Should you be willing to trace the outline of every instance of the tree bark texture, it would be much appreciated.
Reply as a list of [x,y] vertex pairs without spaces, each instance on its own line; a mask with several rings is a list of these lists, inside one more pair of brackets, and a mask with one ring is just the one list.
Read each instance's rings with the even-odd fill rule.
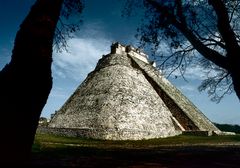
[[239,48],[234,55],[235,56],[229,56],[228,59],[229,57],[230,67],[229,72],[232,78],[233,84],[234,89],[239,100],[240,100],[240,46]]
[[29,159],[34,138],[40,115],[43,108],[46,103],[47,99],[52,87],[51,67],[52,59],[52,49],[54,34],[59,17],[63,0],[37,0],[31,9],[29,13],[21,25],[15,39],[14,48],[12,52],[12,58],[9,64],[6,65],[0,73],[0,130],[1,134],[0,143],[0,158],[1,164],[17,165],[23,163]]

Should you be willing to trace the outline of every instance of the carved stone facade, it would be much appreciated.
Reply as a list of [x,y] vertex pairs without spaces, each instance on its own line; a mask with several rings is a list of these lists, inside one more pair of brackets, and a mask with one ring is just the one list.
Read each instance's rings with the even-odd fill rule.
[[99,61],[94,71],[88,74],[88,76],[67,101],[60,110],[56,112],[49,124],[49,128],[53,128],[68,130],[78,130],[77,133],[84,129],[84,135],[77,135],[80,136],[88,135],[86,137],[91,138],[117,140],[123,140],[130,139],[134,140],[156,138],[179,135],[184,131],[195,131],[220,132],[195,106],[161,75],[157,69],[151,64],[146,55],[137,49],[129,46],[124,46],[116,43],[111,46],[111,53],[103,57]]

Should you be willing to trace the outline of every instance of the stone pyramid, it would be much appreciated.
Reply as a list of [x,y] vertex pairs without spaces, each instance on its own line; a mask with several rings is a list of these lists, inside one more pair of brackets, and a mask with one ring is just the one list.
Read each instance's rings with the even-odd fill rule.
[[100,139],[119,140],[125,140],[129,139],[134,140],[156,138],[173,136],[178,135],[184,132],[201,133],[211,134],[220,132],[201,111],[200,111],[175,87],[166,79],[160,73],[148,59],[147,55],[130,46],[124,46],[118,43],[111,45],[111,53],[102,57],[99,61],[94,71],[92,71],[61,108],[61,109],[54,114],[49,124],[49,128],[53,128],[62,134]]

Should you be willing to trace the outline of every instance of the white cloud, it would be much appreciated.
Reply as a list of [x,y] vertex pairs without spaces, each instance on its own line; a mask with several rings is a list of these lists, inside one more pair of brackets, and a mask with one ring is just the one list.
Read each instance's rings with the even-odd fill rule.
[[187,92],[192,92],[197,90],[197,88],[195,86],[188,84],[180,86],[179,85],[179,89],[182,91]]
[[[199,65],[194,65],[187,67],[187,68],[183,75],[186,79],[187,80],[201,80],[199,81],[206,79],[206,74],[208,73],[209,69],[205,69]],[[176,70],[170,75],[175,76],[181,76],[181,74],[179,70]],[[170,68],[165,70],[165,74],[167,75],[172,71]],[[212,72],[207,75],[210,76],[216,75],[216,71],[215,73],[213,69]]]
[[205,79],[206,75],[206,72],[208,72],[201,67],[202,66],[196,65],[198,66],[194,66],[187,68],[185,75],[186,75],[186,78],[190,79],[194,79],[201,80]]
[[65,51],[61,53],[55,53],[54,56],[53,68],[53,72],[57,77],[66,78],[70,78],[78,81],[81,79],[85,78],[88,73],[94,69],[97,62],[101,57],[104,53],[105,54],[109,53],[111,41],[107,39],[99,37],[100,38],[93,38],[87,37],[85,38],[74,38],[69,40],[68,42],[69,48],[68,47],[68,52]]
[[55,87],[51,92],[50,96],[53,98],[57,98],[60,99],[58,98],[62,99],[66,99],[67,95],[68,96],[65,90],[65,89],[59,87]]

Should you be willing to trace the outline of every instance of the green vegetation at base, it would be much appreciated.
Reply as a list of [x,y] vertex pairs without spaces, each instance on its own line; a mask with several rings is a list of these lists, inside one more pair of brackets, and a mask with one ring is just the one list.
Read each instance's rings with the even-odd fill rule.
[[[47,134],[42,134],[38,133],[35,137],[35,142],[32,149],[33,163],[37,165],[43,165],[54,164],[55,167],[68,166],[73,164],[80,165],[84,164],[88,165],[96,164],[91,167],[99,167],[100,164],[103,167],[111,167],[115,163],[117,168],[121,164],[123,168],[127,166],[122,164],[128,164],[155,162],[154,158],[171,158],[179,158],[178,154],[184,152],[191,156],[192,156],[191,152],[195,152],[194,157],[205,156],[206,150],[215,151],[215,155],[225,156],[226,151],[235,149],[236,147],[240,146],[240,135],[230,136],[193,136],[183,135],[172,137],[155,139],[145,140],[139,140],[135,141],[131,140],[123,141],[98,140],[73,137],[66,137]],[[226,145],[225,147],[221,146],[216,148],[220,144]],[[213,153],[207,154],[210,158]],[[105,166],[107,162],[110,166]],[[231,144],[238,145],[236,146],[231,146]],[[220,149],[223,152],[218,153]],[[197,151],[200,151],[200,155]],[[131,160],[135,159],[134,162]]]
[[35,142],[33,147],[33,151],[45,150],[45,148],[64,147],[62,146],[75,147],[85,147],[101,149],[148,149],[161,147],[165,146],[188,145],[212,145],[238,143],[240,144],[240,135],[217,136],[197,136],[181,135],[173,137],[155,139],[145,140],[135,140],[137,141],[132,140],[116,141],[106,140],[102,140],[88,139],[73,137],[68,137],[46,134],[36,134],[35,138]]
[[218,128],[222,131],[230,132],[234,132],[240,134],[240,126],[238,125],[224,124],[222,124],[214,123],[217,128]]
[[240,135],[232,136],[213,136],[209,137],[203,136],[192,136],[182,135],[173,137],[157,139],[132,141],[117,141],[101,140],[87,139],[72,137],[67,137],[45,134],[37,134],[35,138],[35,142],[33,146],[32,159],[32,167],[142,167],[179,167],[179,165],[183,165],[186,167],[192,167],[192,165],[201,165],[198,167],[216,167],[216,165],[227,165],[227,167],[236,167],[239,165]]

